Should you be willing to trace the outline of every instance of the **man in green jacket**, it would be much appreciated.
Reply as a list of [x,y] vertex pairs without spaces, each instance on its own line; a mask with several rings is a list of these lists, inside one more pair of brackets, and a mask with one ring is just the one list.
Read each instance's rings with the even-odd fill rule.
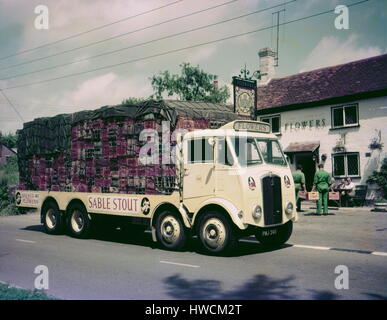
[[319,198],[317,201],[317,215],[321,215],[321,208],[323,205],[323,213],[324,215],[328,215],[328,194],[331,184],[332,183],[330,174],[324,170],[323,169],[323,164],[319,164],[318,167],[319,170],[315,173],[313,187],[313,191],[317,190],[319,193]]
[[300,200],[298,194],[301,190],[305,191],[305,176],[303,172],[302,171],[302,167],[301,165],[297,165],[297,170],[294,172],[292,174],[295,186],[295,191],[296,201],[297,211],[301,211],[301,198]]

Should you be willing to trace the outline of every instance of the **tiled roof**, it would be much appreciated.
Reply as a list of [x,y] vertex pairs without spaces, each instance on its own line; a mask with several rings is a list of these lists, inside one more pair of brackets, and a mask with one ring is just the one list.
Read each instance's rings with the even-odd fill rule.
[[283,78],[274,78],[266,85],[258,88],[257,111],[272,108],[295,105],[300,105],[342,97],[350,96],[369,93],[387,89],[387,54],[382,55],[331,67],[323,68],[301,73]]

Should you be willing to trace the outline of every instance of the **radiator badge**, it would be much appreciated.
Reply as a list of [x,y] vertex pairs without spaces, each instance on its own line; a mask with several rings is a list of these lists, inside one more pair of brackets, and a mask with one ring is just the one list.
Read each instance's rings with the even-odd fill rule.
[[248,178],[248,183],[249,187],[251,190],[255,190],[256,186],[255,180],[251,177]]

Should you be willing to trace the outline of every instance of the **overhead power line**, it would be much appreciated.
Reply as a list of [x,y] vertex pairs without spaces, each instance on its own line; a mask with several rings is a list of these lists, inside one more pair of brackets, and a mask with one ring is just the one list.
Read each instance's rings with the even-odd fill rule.
[[70,49],[62,51],[49,55],[37,58],[19,63],[12,65],[0,68],[0,71],[20,66],[28,64],[33,62],[40,61],[46,59],[75,51],[81,49],[106,42],[115,39],[132,34],[152,28],[158,26],[182,19],[188,17],[201,13],[221,7],[235,2],[240,0],[232,0],[227,2],[210,7],[203,9],[187,14],[177,17],[170,19],[154,24],[123,33],[110,37],[96,41]]
[[[214,40],[201,43],[181,48],[175,49],[152,55],[135,59],[130,60],[106,66],[88,70],[82,72],[74,73],[66,75],[34,82],[3,88],[3,90],[7,90],[35,85],[58,80],[81,75],[93,72],[120,66],[127,64],[145,60],[170,54],[207,45],[232,39],[240,37],[271,29],[274,26],[269,26],[261,28],[250,31],[237,34]],[[336,9],[332,9],[325,11],[321,12],[311,15],[296,19],[281,23],[278,25],[286,25],[319,16],[333,12]],[[347,7],[352,7],[369,1],[371,0],[363,0],[358,2],[347,5]]]
[[[196,31],[202,30],[211,27],[237,20],[269,10],[273,9],[280,6],[283,6],[283,4],[280,4],[273,6],[248,13],[214,23],[209,24],[184,31],[165,36],[155,39],[143,42],[137,44],[106,52],[84,58],[61,64],[40,69],[32,71],[6,77],[0,79],[0,81],[11,79],[24,76],[58,68],[86,61],[97,58],[103,56],[134,48],[148,44],[175,37]],[[292,0],[285,3],[288,4],[298,0]]]
[[183,1],[184,0],[178,0],[171,3],[155,8],[130,16],[99,26],[76,34],[59,39],[52,42],[47,43],[31,48],[23,50],[7,56],[0,57],[0,60],[2,60],[29,52],[56,44],[74,38],[90,33],[94,31],[102,29],[112,25],[120,23],[149,13],[154,12],[159,10],[176,4]]
[[24,119],[23,118],[17,109],[5,93],[4,93],[2,89],[0,89],[0,91],[1,93],[8,103],[13,109],[18,116],[22,121],[23,123],[24,121]]

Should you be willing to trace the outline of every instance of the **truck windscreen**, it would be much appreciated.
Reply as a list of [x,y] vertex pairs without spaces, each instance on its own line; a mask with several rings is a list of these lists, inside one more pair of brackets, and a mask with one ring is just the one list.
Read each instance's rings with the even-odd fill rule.
[[238,159],[239,164],[242,166],[251,166],[261,164],[264,162],[268,164],[281,165],[286,166],[287,164],[280,146],[278,141],[271,139],[258,139],[254,137],[231,137],[232,144]]

